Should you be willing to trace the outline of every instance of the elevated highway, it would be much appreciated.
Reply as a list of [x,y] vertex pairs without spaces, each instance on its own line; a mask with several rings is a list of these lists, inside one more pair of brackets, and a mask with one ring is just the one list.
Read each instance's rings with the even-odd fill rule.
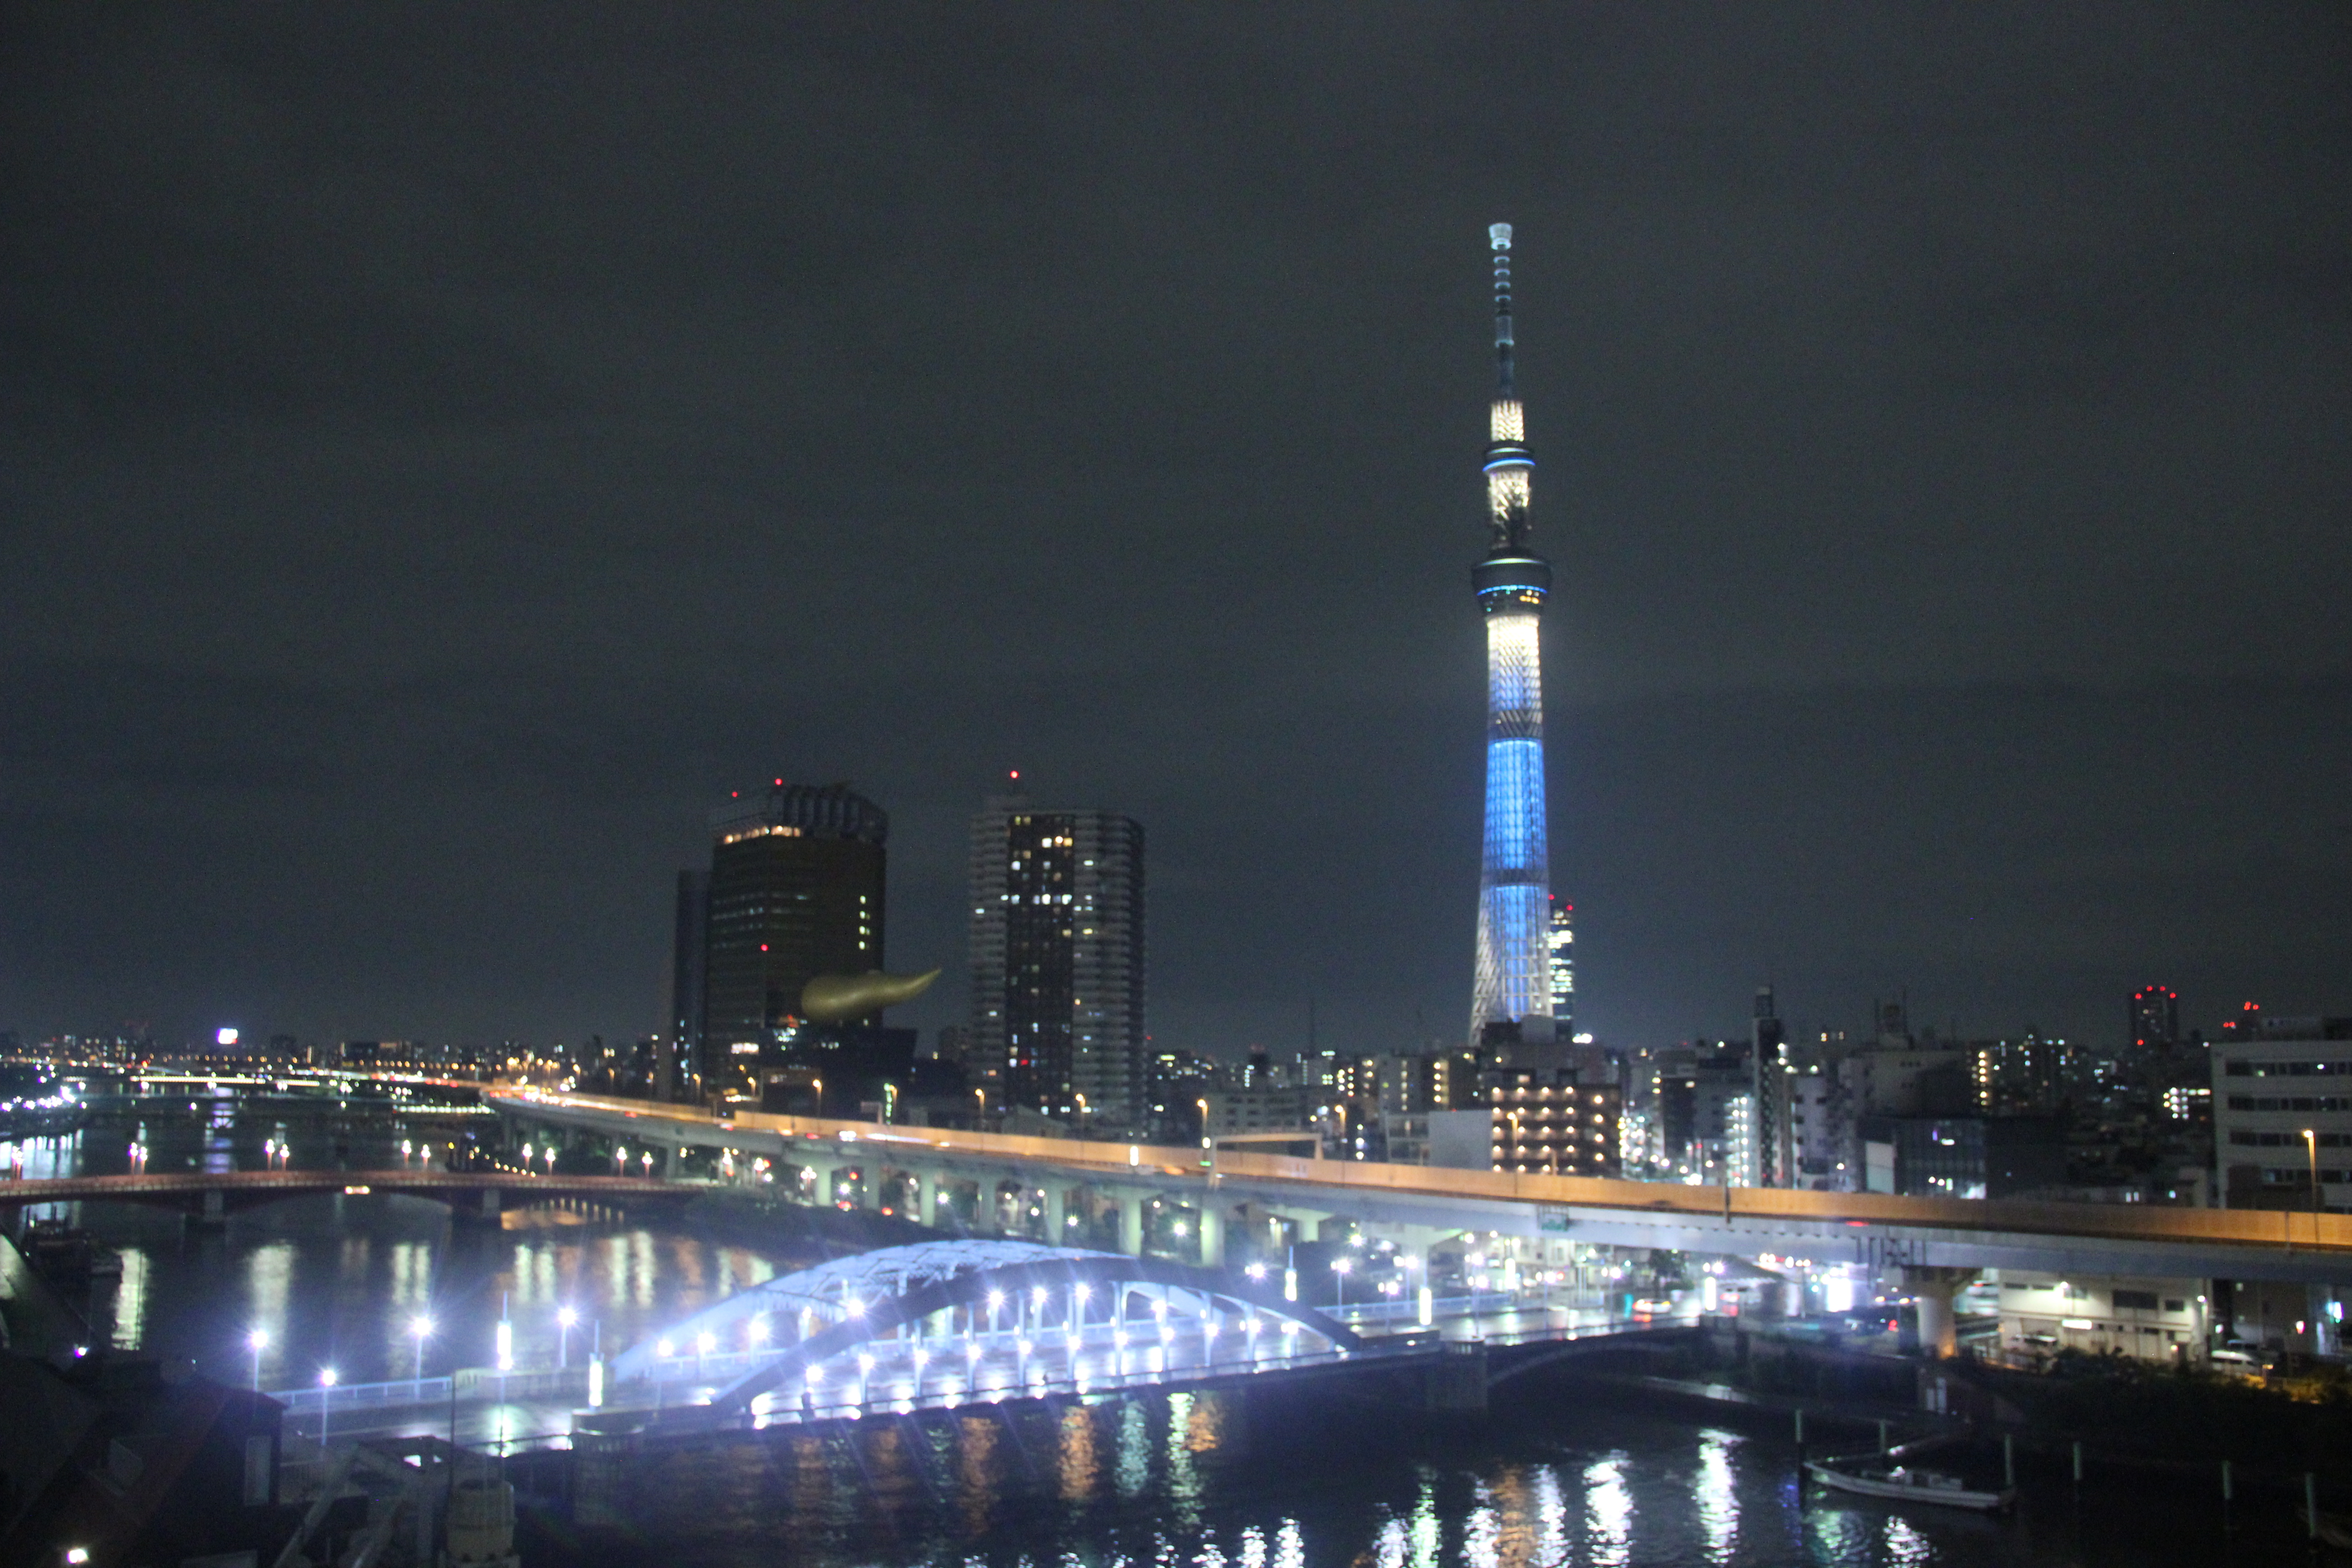
[[2352,1216],[2305,1213],[1934,1198],[1688,1185],[1324,1160],[1224,1149],[1179,1148],[900,1126],[747,1112],[719,1118],[696,1108],[522,1089],[490,1089],[485,1101],[525,1136],[600,1140],[634,1149],[727,1151],[831,1175],[849,1169],[904,1173],[921,1197],[908,1206],[929,1218],[940,1183],[1010,1181],[1044,1191],[1052,1217],[1074,1187],[1118,1203],[1121,1250],[1142,1251],[1141,1205],[1155,1197],[1197,1211],[1200,1262],[1221,1266],[1228,1230],[1271,1217],[1307,1226],[1328,1220],[1405,1232],[1490,1231],[1518,1237],[1552,1237],[1593,1244],[1906,1268],[1913,1275],[1993,1268],[2095,1276],[2352,1283]]

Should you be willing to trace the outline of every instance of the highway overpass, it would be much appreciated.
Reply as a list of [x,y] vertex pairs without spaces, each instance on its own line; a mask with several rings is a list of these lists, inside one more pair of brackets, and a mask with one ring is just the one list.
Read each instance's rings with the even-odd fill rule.
[[2068,1275],[2352,1283],[2352,1215],[2130,1205],[1949,1199],[1689,1185],[1311,1159],[1249,1152],[1034,1137],[742,1112],[721,1118],[697,1108],[516,1089],[486,1090],[485,1098],[521,1139],[592,1140],[635,1151],[732,1151],[740,1163],[759,1158],[829,1175],[850,1169],[904,1173],[914,1183],[916,1214],[933,1217],[940,1184],[1015,1182],[1045,1194],[1051,1236],[1073,1188],[1118,1204],[1122,1251],[1142,1251],[1142,1206],[1154,1197],[1197,1212],[1201,1262],[1222,1265],[1228,1231],[1271,1218],[1295,1222],[1304,1236],[1326,1219],[1406,1236],[1479,1231],[1604,1245],[1905,1268],[1917,1281],[1985,1267]]

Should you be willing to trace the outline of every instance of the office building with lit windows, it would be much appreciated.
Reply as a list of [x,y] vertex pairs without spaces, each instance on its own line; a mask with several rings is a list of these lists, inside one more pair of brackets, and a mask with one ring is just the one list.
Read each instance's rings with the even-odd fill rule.
[[972,819],[970,942],[971,1007],[968,1066],[976,1072],[998,1069],[1004,1105],[1026,1108],[1089,1130],[1135,1129],[1143,1124],[1148,1084],[1145,1023],[1144,833],[1134,819],[1106,811],[1042,809],[1018,795],[994,798]]
[[758,1093],[762,1058],[773,1064],[800,1024],[801,992],[817,975],[856,975],[884,968],[887,814],[845,784],[789,786],[779,781],[772,789],[712,813],[713,845],[703,919],[701,1077],[704,1094]]
[[2226,1208],[2305,1209],[2316,1207],[2352,1213],[2352,1017],[2262,1017],[2254,1026],[2229,1031],[2210,1045],[2210,1094],[2218,1184]]
[[1573,905],[1553,893],[1548,931],[1548,966],[1553,1025],[1558,1037],[1564,1040],[1572,1037],[1574,1001],[1573,955]]
[[1614,1177],[1622,1172],[1621,1126],[1622,1116],[1622,1092],[1615,1084],[1540,1084],[1532,1074],[1509,1075],[1516,1081],[1496,1081],[1501,1075],[1489,1075],[1487,1095],[1489,1169],[1500,1171]]

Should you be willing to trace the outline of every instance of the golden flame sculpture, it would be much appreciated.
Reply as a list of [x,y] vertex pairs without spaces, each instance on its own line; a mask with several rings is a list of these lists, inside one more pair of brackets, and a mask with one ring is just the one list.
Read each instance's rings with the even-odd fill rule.
[[875,1013],[885,1007],[911,1000],[927,990],[942,971],[937,968],[920,974],[902,976],[872,970],[857,975],[819,975],[808,981],[801,995],[802,1016],[815,1023],[840,1023]]

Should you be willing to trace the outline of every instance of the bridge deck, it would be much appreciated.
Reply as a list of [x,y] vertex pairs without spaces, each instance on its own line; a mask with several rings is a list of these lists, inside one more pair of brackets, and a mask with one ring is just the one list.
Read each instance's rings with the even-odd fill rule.
[[[1672,1184],[1311,1159],[1238,1151],[1171,1147],[912,1127],[749,1112],[717,1120],[696,1108],[513,1089],[492,1092],[487,1102],[526,1116],[584,1112],[637,1124],[639,1138],[724,1143],[729,1134],[833,1143],[828,1159],[880,1163],[922,1154],[1037,1164],[1108,1178],[1202,1178],[1290,1189],[1304,1207],[1319,1196],[1420,1198],[1523,1205],[1736,1226],[1746,1221],[2050,1237],[2093,1242],[2174,1244],[2324,1255],[2336,1266],[2352,1264],[2352,1215],[2138,1205],[1935,1198]],[[2184,1258],[2182,1273],[2212,1272]]]

